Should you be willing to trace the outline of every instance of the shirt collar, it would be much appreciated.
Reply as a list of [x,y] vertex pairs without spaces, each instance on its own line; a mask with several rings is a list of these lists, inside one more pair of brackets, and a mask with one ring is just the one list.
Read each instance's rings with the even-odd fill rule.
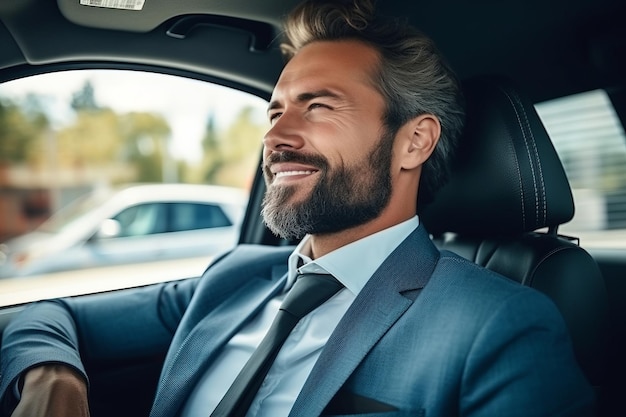
[[415,215],[413,218],[346,245],[315,260],[311,260],[310,236],[305,236],[290,256],[288,262],[288,280],[286,288],[290,288],[298,272],[305,273],[324,273],[331,274],[356,296],[366,284],[369,279],[384,261],[406,237],[418,227],[420,221]]

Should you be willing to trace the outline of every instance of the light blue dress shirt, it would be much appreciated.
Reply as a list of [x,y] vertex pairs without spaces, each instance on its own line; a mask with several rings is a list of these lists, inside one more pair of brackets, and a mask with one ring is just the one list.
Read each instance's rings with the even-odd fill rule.
[[[209,368],[190,395],[183,410],[182,417],[207,417],[217,405],[264,336],[271,324],[287,291],[293,283],[298,273],[330,273],[346,287],[300,321],[284,344],[250,408],[247,416],[266,417],[278,417],[287,416],[325,344],[338,323],[368,280],[390,254],[420,223],[416,216],[404,222],[344,246],[315,260],[310,259],[310,245],[309,236],[303,239],[289,258],[288,280],[283,293],[269,301],[259,314],[228,342],[221,354]],[[300,258],[304,264],[298,269]]]

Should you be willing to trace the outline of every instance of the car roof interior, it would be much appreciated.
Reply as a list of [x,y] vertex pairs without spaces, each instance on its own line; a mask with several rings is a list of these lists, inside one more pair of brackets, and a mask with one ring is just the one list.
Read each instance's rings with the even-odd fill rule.
[[[280,18],[298,1],[294,0],[271,0],[260,2],[233,0],[227,2],[199,0],[169,1],[147,1],[141,11],[118,10],[85,6],[74,0],[41,1],[31,0],[1,0],[0,6],[0,68],[14,67],[5,77],[18,76],[42,64],[78,61],[130,63],[158,66],[162,63],[210,77],[216,77],[227,83],[241,84],[264,96],[270,92],[282,66],[278,45],[280,37]],[[380,1],[380,13],[395,16],[407,16],[411,23],[432,37],[462,79],[486,73],[504,75],[516,81],[535,102],[600,87],[611,88],[626,68],[626,30],[623,19],[626,4],[620,0],[526,1],[507,1],[485,0],[477,2],[450,0],[443,2]],[[46,36],[46,42],[39,41],[41,36]]]

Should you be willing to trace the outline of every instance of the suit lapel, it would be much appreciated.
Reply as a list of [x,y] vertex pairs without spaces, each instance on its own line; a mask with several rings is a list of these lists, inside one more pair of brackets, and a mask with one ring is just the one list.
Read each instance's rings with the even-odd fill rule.
[[[273,279],[261,278],[256,278],[245,281],[229,298],[219,305],[200,320],[179,345],[177,349],[166,363],[166,367],[162,374],[152,412],[151,417],[168,417],[176,414],[184,402],[207,365],[214,360],[220,349],[241,327],[249,317],[255,315],[262,306],[272,297],[283,288],[287,277],[282,267],[275,270]],[[278,270],[283,275],[277,277]]]
[[295,403],[290,414],[290,417],[320,415],[328,403],[370,351],[396,321],[406,312],[429,279],[436,264],[439,254],[424,230],[421,226],[398,247],[373,275],[351,306],[329,339]]

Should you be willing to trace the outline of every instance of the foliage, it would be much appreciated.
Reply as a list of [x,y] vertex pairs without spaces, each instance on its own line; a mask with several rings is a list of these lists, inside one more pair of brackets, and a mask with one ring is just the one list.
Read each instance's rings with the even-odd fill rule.
[[96,111],[100,109],[96,102],[95,97],[95,91],[91,82],[87,80],[81,89],[72,95],[71,106],[74,110],[78,112],[83,111]]
[[49,123],[48,119],[41,109],[37,102],[36,97],[29,95],[25,101],[25,105],[21,106],[7,99],[0,100],[0,163],[20,163],[27,162],[32,155],[30,150],[35,142],[43,142]]
[[252,182],[255,171],[254,167],[258,167],[258,152],[252,150],[260,150],[262,137],[266,129],[265,125],[254,120],[252,107],[243,107],[232,124],[225,130],[221,132],[216,131],[214,122],[212,117],[209,118],[205,135],[202,142],[203,152],[203,160],[201,166],[202,182],[220,184],[244,188],[249,188]]
[[[254,111],[252,107],[243,108],[230,125],[219,130],[213,116],[209,115],[202,143],[202,157],[199,163],[193,164],[188,161],[174,160],[168,153],[167,145],[171,135],[171,129],[166,119],[160,114],[145,112],[120,113],[98,104],[93,85],[88,81],[72,95],[67,107],[73,109],[73,117],[53,130],[38,96],[31,96],[18,104],[7,100],[0,101],[0,162],[19,164],[27,163],[43,170],[49,169],[52,159],[56,168],[69,172],[97,171],[101,181],[112,183],[121,182],[172,182],[180,180],[188,182],[217,184],[248,188],[252,182],[265,127],[264,123],[254,120]],[[118,169],[121,165],[132,169]]]
[[[117,160],[134,166],[135,176],[129,180],[141,182],[159,182],[162,178],[162,161],[165,150],[164,143],[170,133],[170,128],[162,116],[156,114],[137,112],[119,114],[110,109],[101,107],[96,102],[92,85],[88,81],[81,90],[73,95],[71,106],[77,112],[74,123],[60,130],[57,135],[59,163],[64,166],[77,167],[104,167]],[[121,178],[108,178],[108,182],[129,181],[123,175]]]

